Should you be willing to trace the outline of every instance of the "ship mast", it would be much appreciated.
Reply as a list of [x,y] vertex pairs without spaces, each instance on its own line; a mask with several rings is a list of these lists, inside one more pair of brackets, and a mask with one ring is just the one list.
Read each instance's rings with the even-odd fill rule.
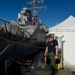
[[33,2],[27,2],[27,4],[30,4],[34,6],[32,8],[28,8],[28,9],[33,10],[33,19],[37,24],[38,22],[38,10],[43,9],[41,8],[46,8],[46,6],[43,6],[37,7],[37,4],[44,2],[44,0],[38,0],[40,1],[36,0],[31,1]]

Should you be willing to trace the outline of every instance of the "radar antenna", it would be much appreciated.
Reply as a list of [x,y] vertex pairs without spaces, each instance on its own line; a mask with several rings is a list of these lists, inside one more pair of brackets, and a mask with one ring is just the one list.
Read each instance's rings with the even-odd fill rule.
[[28,9],[33,10],[33,19],[37,24],[38,20],[38,10],[43,9],[41,8],[46,8],[46,6],[43,6],[37,7],[37,4],[44,2],[44,0],[34,0],[31,2],[27,2],[27,4],[30,4],[34,6],[32,8],[28,8]]

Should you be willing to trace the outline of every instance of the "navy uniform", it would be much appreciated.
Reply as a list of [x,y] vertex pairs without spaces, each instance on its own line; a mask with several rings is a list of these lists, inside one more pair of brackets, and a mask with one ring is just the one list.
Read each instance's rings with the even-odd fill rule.
[[55,59],[56,51],[55,46],[58,46],[58,44],[57,40],[52,39],[54,40],[47,42],[48,52],[48,58],[51,60],[51,64],[54,69],[55,67]]

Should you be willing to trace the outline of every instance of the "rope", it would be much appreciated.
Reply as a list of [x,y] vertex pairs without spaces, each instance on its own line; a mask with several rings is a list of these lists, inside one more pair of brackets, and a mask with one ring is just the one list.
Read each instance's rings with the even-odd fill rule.
[[[11,41],[6,39],[2,37],[0,37],[2,39],[8,42],[12,42]],[[25,38],[19,41],[17,42],[21,42],[25,40]]]
[[[2,39],[8,42],[15,44],[17,44],[29,47],[37,48],[44,49],[46,47],[40,47],[27,45],[28,44],[18,43],[22,41],[17,42],[11,41],[6,39],[2,37],[0,37]],[[24,40],[24,39],[23,38],[23,40]]]
[[12,45],[14,44],[9,44],[11,45],[5,46],[7,47],[3,49],[1,53],[0,51],[0,57],[7,49],[7,48],[11,46]]
[[10,41],[2,37],[0,37],[2,39],[8,42],[10,42]]
[[19,41],[17,42],[21,42],[25,40],[25,38]]
[[25,63],[17,61],[13,59],[10,59],[20,65],[24,66],[27,65],[31,65],[31,63]]
[[0,57],[7,49],[7,48],[11,46],[12,45],[17,44],[29,47],[38,48],[44,49],[46,47],[40,47],[27,45],[22,43],[18,43],[21,42],[26,39],[22,39],[21,41],[15,42],[8,40],[2,37],[0,37],[2,39],[8,42],[13,43],[8,45],[9,46],[5,46],[7,47],[3,49],[1,53],[0,51]]
[[34,70],[34,68],[27,74],[28,75]]
[[[11,46],[11,45],[15,45],[13,44],[9,44],[9,45],[5,47],[2,51],[1,53],[0,51],[0,57],[7,49],[7,48]],[[8,42],[10,42],[10,41],[1,37],[0,38]],[[22,39],[22,40],[18,42],[21,42],[26,39]]]

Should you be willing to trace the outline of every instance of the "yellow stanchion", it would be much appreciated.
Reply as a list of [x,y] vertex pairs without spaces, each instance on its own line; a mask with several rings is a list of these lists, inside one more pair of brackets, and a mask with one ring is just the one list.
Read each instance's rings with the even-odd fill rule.
[[60,52],[58,55],[58,59],[56,60],[56,64],[55,65],[57,70],[61,69],[60,68],[60,60],[61,56],[60,58]]
[[59,70],[60,68],[60,63],[58,64],[56,64],[56,69]]

